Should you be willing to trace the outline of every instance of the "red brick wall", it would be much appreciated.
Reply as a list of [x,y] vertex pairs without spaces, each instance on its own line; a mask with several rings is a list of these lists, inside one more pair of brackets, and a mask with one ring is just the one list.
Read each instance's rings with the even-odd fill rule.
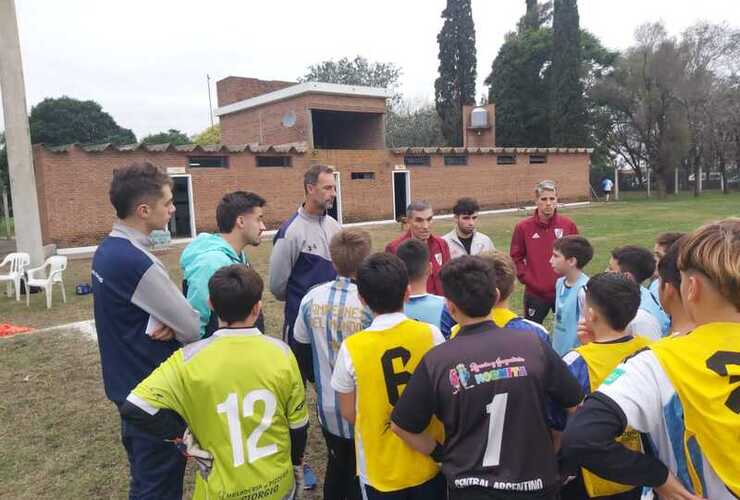
[[[302,177],[310,164],[323,163],[335,166],[341,174],[344,222],[391,219],[393,212],[393,197],[391,179],[394,165],[403,164],[403,157],[386,150],[310,150],[305,154],[292,155],[292,168],[258,168],[251,152],[229,154],[229,168],[186,169],[191,177],[197,232],[216,230],[215,209],[223,193],[240,189],[259,192],[268,202],[265,212],[267,225],[273,228],[293,213],[303,199]],[[95,244],[109,232],[115,215],[108,199],[108,191],[113,169],[138,161],[147,160],[163,168],[187,166],[187,154],[173,151],[155,153],[143,151],[123,152],[112,150],[90,154],[74,146],[66,153],[52,153],[37,145],[34,154],[44,243],[55,243],[62,247]],[[468,166],[444,167],[442,154],[432,155],[432,167],[409,167],[412,198],[429,199],[437,212],[449,212],[458,196],[474,196],[486,208],[531,204],[535,184],[542,179],[553,179],[559,184],[561,201],[589,200],[589,156],[585,154],[550,154],[545,165],[529,165],[527,155],[519,154],[517,165],[506,166],[496,165],[496,155],[470,154]],[[375,172],[373,180],[351,180],[351,172]]]
[[281,89],[296,84],[296,82],[259,80],[259,79],[230,76],[221,80],[216,83],[217,95],[217,102],[219,107],[225,106],[229,104]]
[[[293,142],[310,142],[311,138],[310,130],[309,109],[379,113],[385,113],[385,98],[358,97],[312,94],[306,94],[289,99],[221,116],[220,119],[222,143],[232,145],[252,143],[271,144],[281,144]],[[294,126],[290,128],[283,127],[282,120],[284,113],[294,111],[297,119]]]

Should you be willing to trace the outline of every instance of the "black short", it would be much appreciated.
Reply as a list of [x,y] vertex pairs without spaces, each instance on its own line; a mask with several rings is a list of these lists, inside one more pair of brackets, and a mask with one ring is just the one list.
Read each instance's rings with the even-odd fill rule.
[[524,309],[524,317],[529,320],[542,324],[544,320],[551,310],[555,312],[555,301],[548,302],[529,294],[525,292],[523,301]]

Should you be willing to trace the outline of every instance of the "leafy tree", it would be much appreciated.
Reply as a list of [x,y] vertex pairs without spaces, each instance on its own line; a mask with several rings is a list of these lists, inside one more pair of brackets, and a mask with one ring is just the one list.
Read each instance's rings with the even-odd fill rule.
[[582,62],[581,37],[577,0],[555,0],[554,6],[552,58],[550,85],[550,109],[551,145],[558,147],[577,147],[585,145],[587,141],[586,130],[586,111],[584,99],[584,87],[581,79],[582,73],[581,68]]
[[101,143],[128,144],[136,142],[136,138],[131,130],[120,127],[110,115],[102,110],[102,106],[93,100],[83,101],[64,96],[60,98],[47,98],[32,108],[29,120],[32,143],[42,143],[52,146],[74,143]]
[[442,14],[444,24],[437,38],[439,46],[439,76],[435,82],[435,101],[436,109],[441,121],[443,134],[448,146],[461,146],[463,141],[462,120],[462,106],[475,104],[476,61],[475,34],[471,5],[471,0],[447,0],[447,5]]
[[[544,26],[519,32],[509,32],[493,63],[491,73],[485,81],[489,88],[489,102],[496,103],[496,142],[502,146],[541,147],[551,144],[550,120],[551,98],[550,86],[553,46],[553,28]],[[581,30],[582,61],[580,67],[580,79],[587,95],[590,88],[602,77],[610,72],[618,54],[605,48],[597,38],[587,31]],[[590,130],[593,125],[590,112],[585,121]],[[593,139],[589,139],[578,146],[593,145]],[[590,109],[591,103],[587,100],[586,105]]]
[[151,134],[144,137],[141,142],[145,144],[160,144],[169,143],[173,145],[179,145],[190,144],[191,142],[190,138],[182,132],[176,129],[170,129],[166,132],[162,132],[155,134]]
[[220,126],[217,124],[212,126],[193,136],[191,142],[198,145],[203,146],[216,144],[220,144],[221,140],[220,130]]
[[400,68],[393,63],[371,62],[359,55],[351,60],[345,57],[336,61],[328,60],[309,66],[305,74],[297,79],[301,82],[311,81],[383,88],[389,90],[392,95],[390,99],[392,107],[401,103],[401,99],[399,78],[402,72]]
[[398,110],[390,110],[386,117],[386,146],[391,147],[406,147],[410,146],[429,147],[442,145],[445,141],[441,128],[440,120],[434,105],[428,102],[416,107],[407,102],[403,102]]

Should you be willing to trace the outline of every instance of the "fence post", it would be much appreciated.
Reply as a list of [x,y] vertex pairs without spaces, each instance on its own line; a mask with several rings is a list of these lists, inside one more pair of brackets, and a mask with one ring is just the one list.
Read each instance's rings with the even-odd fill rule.
[[647,197],[650,198],[651,194],[651,180],[650,169],[648,166],[647,171]]
[[614,171],[614,197],[615,201],[619,201],[619,170],[617,166],[615,166]]
[[674,171],[674,194],[678,195],[679,193],[679,171],[677,167]]

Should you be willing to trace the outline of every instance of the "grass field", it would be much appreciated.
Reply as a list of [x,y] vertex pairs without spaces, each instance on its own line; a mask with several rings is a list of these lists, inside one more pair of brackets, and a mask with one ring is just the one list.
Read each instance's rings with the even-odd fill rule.
[[[119,437],[119,420],[113,406],[103,395],[97,346],[89,336],[67,329],[55,329],[0,340],[0,448],[7,457],[0,462],[0,498],[29,499],[127,498],[127,463]],[[698,199],[686,195],[669,201],[643,200],[594,205],[588,208],[564,211],[576,221],[581,231],[595,246],[595,257],[585,272],[595,273],[605,269],[611,248],[628,243],[652,247],[655,234],[670,230],[690,230],[707,221],[740,214],[740,195],[707,194]],[[62,306],[60,297],[56,295],[54,307],[47,312],[42,294],[33,295],[30,308],[7,297],[0,297],[0,322],[43,328],[91,318],[92,296],[74,296],[75,283],[89,280],[90,260],[73,260],[65,275],[68,303]],[[520,215],[483,216],[479,228],[492,237],[498,249],[507,250],[514,225]],[[311,428],[307,461],[322,475],[325,451],[321,435],[314,418]],[[264,307],[268,333],[276,335],[282,322],[282,305],[266,294]],[[375,250],[379,250],[399,232],[396,226],[370,227]],[[258,271],[266,278],[271,243],[267,242],[249,253]],[[160,255],[178,284],[181,276],[177,264],[181,247]],[[440,235],[453,227],[450,220],[435,221],[435,232]],[[513,303],[517,311],[521,306],[521,288],[514,292]],[[313,495],[320,498],[320,490]]]

